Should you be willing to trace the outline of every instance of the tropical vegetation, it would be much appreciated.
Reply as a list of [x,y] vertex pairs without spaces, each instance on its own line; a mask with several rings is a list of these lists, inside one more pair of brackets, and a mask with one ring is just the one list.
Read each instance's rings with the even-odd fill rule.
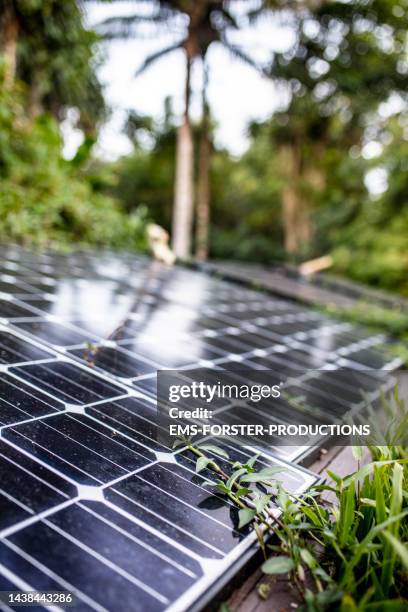
[[[287,4],[269,0],[232,1],[136,0],[129,3],[129,14],[115,13],[116,2],[109,2],[114,15],[91,29],[86,24],[87,1],[1,0],[0,5],[0,120],[1,238],[45,244],[93,243],[125,248],[143,248],[143,224],[148,217],[171,232],[177,254],[265,262],[298,261],[331,253],[334,271],[372,285],[408,294],[407,132],[407,7],[403,0],[361,0]],[[135,76],[171,53],[185,54],[185,105],[181,118],[172,112],[172,101],[167,99],[162,118],[142,116],[130,108],[124,131],[134,147],[131,153],[111,163],[99,158],[95,144],[110,113],[98,75],[112,38],[135,37],[150,34],[156,38],[171,30],[175,42],[134,66]],[[237,159],[214,142],[216,126],[208,101],[207,88],[212,76],[208,50],[215,44],[277,84],[281,93],[280,106],[269,119],[248,125],[249,149]],[[293,42],[261,65],[251,57],[251,50],[236,42],[242,29],[254,27],[262,18],[291,29]],[[83,143],[72,160],[64,160],[62,130],[66,117],[75,118],[75,128],[83,133]],[[193,122],[190,111],[192,70],[201,71],[202,117]]]
[[[207,443],[195,443],[190,440],[178,440],[175,445],[187,445],[187,455],[196,459],[196,471],[206,478],[205,484],[216,494],[227,497],[238,510],[240,529],[250,525],[257,535],[264,557],[262,568],[265,575],[286,575],[296,592],[297,605],[310,612],[338,611],[343,612],[362,612],[377,611],[402,612],[408,607],[408,509],[406,492],[408,481],[407,410],[396,389],[393,396],[383,399],[387,426],[380,426],[377,414],[372,423],[377,423],[376,446],[369,446],[370,461],[363,463],[364,447],[353,447],[357,467],[352,473],[340,476],[328,470],[326,482],[313,486],[306,494],[299,496],[286,490],[282,483],[283,468],[279,466],[265,467],[264,463],[258,463],[259,455],[255,455],[242,464],[230,460],[227,450],[223,447]],[[267,599],[268,589],[266,583],[259,588],[260,596]]]

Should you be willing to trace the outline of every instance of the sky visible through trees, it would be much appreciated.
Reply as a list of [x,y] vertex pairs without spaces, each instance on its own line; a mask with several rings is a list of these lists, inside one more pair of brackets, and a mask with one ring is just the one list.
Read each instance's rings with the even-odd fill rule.
[[[354,0],[343,2],[281,4],[275,0],[211,2],[211,13],[202,12],[191,77],[191,101],[181,158],[180,143],[187,55],[179,50],[163,58],[139,76],[135,74],[149,55],[185,37],[196,7],[203,8],[207,3],[164,1],[105,2],[41,0],[0,0],[0,174],[0,233],[8,238],[41,244],[95,243],[128,248],[142,248],[145,221],[153,219],[175,235],[184,223],[184,244],[179,254],[269,262],[283,261],[298,262],[328,253],[333,257],[333,271],[379,286],[408,293],[408,209],[407,0]],[[141,10],[142,22],[132,33],[132,41],[101,40],[109,32],[99,25],[108,19]],[[181,223],[174,216],[181,193],[187,215]],[[203,56],[208,70],[207,104],[203,106]],[[159,7],[167,17],[159,30],[155,19]],[[233,45],[235,57],[224,47]],[[212,42],[215,31],[221,42]],[[209,108],[204,122],[203,108]]]

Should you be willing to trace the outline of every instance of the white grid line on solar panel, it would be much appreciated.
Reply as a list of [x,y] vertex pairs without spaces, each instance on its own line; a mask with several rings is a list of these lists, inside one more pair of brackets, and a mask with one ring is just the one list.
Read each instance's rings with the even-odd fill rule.
[[[37,463],[65,481],[76,487],[77,491],[79,491],[81,487],[80,483],[66,474],[62,472],[52,465],[42,460],[38,455],[34,455],[8,438],[3,438],[3,440],[8,446],[21,453],[29,459]],[[154,460],[135,469],[110,480],[106,483],[99,481],[101,485],[89,485],[96,489],[100,488],[101,489],[111,486],[123,480],[136,474],[143,469],[154,464],[159,460]],[[57,456],[58,458],[61,457],[50,451],[50,454]],[[31,439],[27,437],[28,441],[32,441]],[[83,499],[87,499],[87,497],[83,497]]]
[[103,401],[102,399],[101,401]]
[[[36,456],[34,456],[27,451],[10,440],[3,437],[2,441],[10,447],[30,460],[33,461],[43,467],[52,472],[63,480],[72,485],[77,487],[77,483],[73,480],[68,477]],[[18,467],[21,466],[17,463]]]
[[[28,280],[29,280],[34,291],[28,293],[24,293],[25,296],[33,294],[34,295],[39,292],[48,294],[53,295],[54,290],[58,287],[58,283],[57,279],[52,279],[48,277],[33,277],[31,274]],[[27,277],[20,274],[18,276],[18,282],[22,283],[22,282],[26,283]],[[12,292],[13,295],[17,295],[22,292]]]
[[[40,477],[36,474],[19,463],[16,462],[2,452],[0,450],[0,456],[3,461],[6,461],[20,470],[26,473],[38,481],[56,492],[64,497],[68,497],[68,495],[63,491],[54,486],[53,484]],[[32,457],[29,458],[33,459]]]
[[13,422],[13,423],[0,426],[0,436],[2,431],[12,428],[16,426],[23,425],[36,422],[56,415],[57,414],[63,414],[68,413],[67,409],[64,409],[58,412],[54,412],[47,414],[41,415],[36,417],[32,416],[29,418],[24,420],[18,421]]
[[[53,414],[41,418],[41,422],[41,424],[56,432],[61,436],[72,441],[77,445],[84,448],[122,470],[129,474],[128,470],[123,466],[105,456],[89,446],[80,442],[66,432],[62,432],[56,428],[49,424],[49,419],[58,415]],[[70,418],[84,426],[84,427],[96,432],[110,441],[119,446],[123,446],[127,451],[143,458],[148,458],[143,455],[126,446],[119,441],[118,437],[127,438],[134,443],[143,446],[132,438],[102,423],[102,425],[111,431],[114,431],[118,438],[113,439],[102,432],[95,429],[88,424],[75,418],[73,414],[66,412],[64,413],[59,413],[59,415],[65,414],[67,418]],[[17,425],[11,425],[2,429],[6,430],[9,429],[27,439],[31,441],[34,445],[47,451],[53,454],[48,448],[41,445],[31,438],[14,430]],[[63,459],[60,455],[56,455],[63,461],[79,470],[77,465]],[[97,422],[100,426],[101,422],[94,418],[90,415],[86,415],[86,419]],[[81,470],[87,475],[97,479],[100,483],[104,482],[84,470]],[[40,419],[33,419],[24,423],[26,424],[39,421]],[[144,447],[149,450],[148,447]]]
[[169,604],[170,600],[154,589],[150,587],[145,583],[133,576],[128,572],[120,567],[79,540],[46,519],[42,521],[49,527],[90,555],[109,568],[121,576],[165,605]]
[[[336,418],[334,415],[328,415],[326,411],[314,404],[312,406],[307,403],[307,395],[305,400],[303,397],[302,406],[302,413],[309,414],[310,417],[324,418],[326,422],[337,423],[343,420],[340,416]],[[259,418],[280,424],[284,422],[281,416],[275,418],[272,412],[267,415],[261,410],[247,404],[248,414],[240,422],[248,422],[252,417],[254,413],[259,424]],[[344,416],[351,418],[357,416],[366,405],[366,401],[372,401],[380,397],[379,393],[373,393],[366,400],[362,399],[360,402],[352,403],[351,405],[343,404],[349,408]],[[269,435],[267,441],[269,446],[279,456],[282,452],[281,447],[277,444],[280,440],[278,435]],[[313,391],[323,399],[329,400],[335,397],[331,394],[325,393],[319,393],[318,390],[312,390],[300,382],[296,381],[296,384],[302,387],[305,392]],[[221,417],[230,412],[232,406],[226,406],[213,411],[215,417]],[[313,446],[319,446],[327,439],[322,435],[314,442]],[[234,423],[239,423],[240,420],[234,411]],[[226,420],[221,418],[213,420],[216,424],[218,420],[222,423]],[[294,402],[293,407],[297,408]],[[288,423],[293,424],[289,419]],[[312,446],[306,444],[305,446]]]
[[[7,376],[7,381],[5,381],[0,372],[0,383],[4,383],[20,392],[23,391],[25,396],[33,398],[34,401],[39,401],[45,405],[49,405],[52,412],[46,413],[38,416],[32,415],[21,407],[20,405],[14,404],[8,399],[1,397],[0,401],[1,405],[5,404],[17,411],[17,415],[20,411],[29,417],[29,419],[23,419],[28,421],[36,418],[40,418],[47,415],[55,414],[60,411],[57,406],[53,406],[44,401],[45,396],[40,398],[36,395],[32,394],[27,391],[28,385],[24,385],[24,390],[13,383],[13,379],[17,382],[23,382],[11,372],[6,372]],[[11,423],[3,423],[0,427],[0,432],[3,427],[11,424]],[[14,424],[25,422],[21,420],[16,420],[12,424]],[[34,387],[31,386],[31,388],[38,390]]]
[[[29,507],[25,504],[19,500],[15,498],[9,494],[0,487],[0,497],[3,496],[14,503],[16,505],[20,507],[30,514],[34,515],[35,514],[34,510]],[[1,531],[0,533],[0,538],[1,536]]]
[[[182,527],[174,523],[131,497],[116,489],[111,485],[110,487],[115,494],[124,499],[131,504],[143,509],[146,513],[159,520],[171,526],[176,532],[187,533],[190,538],[221,556],[221,557],[226,556],[224,552],[209,542],[207,542],[190,531],[186,527]],[[197,560],[202,562],[203,556],[196,553],[181,544],[179,544],[182,550]],[[161,533],[159,530],[155,530],[153,526],[148,525],[159,538]],[[120,507],[108,501],[113,508],[117,511],[122,510]]]
[[[196,560],[202,565],[203,557],[187,547],[169,538],[152,526],[134,516],[106,499],[102,502],[117,512],[121,513],[137,524],[139,524],[149,530],[160,538],[168,542],[174,546],[176,542],[177,544],[176,548]],[[163,517],[159,517],[155,512],[146,506],[137,502],[132,498],[124,494],[110,485],[109,488],[113,490],[118,495],[140,507],[145,509],[149,513],[156,516],[173,527],[181,530],[182,528],[171,521]],[[200,538],[190,531],[187,530],[190,536],[202,544],[209,547],[222,556],[226,556],[221,550]],[[215,521],[222,527],[226,527],[230,529],[232,525],[226,525],[219,521]],[[188,505],[186,502],[176,497],[175,499],[181,504]],[[210,518],[207,514],[202,513],[206,519]],[[196,512],[197,508],[190,506]],[[160,463],[160,467],[164,467],[164,465]],[[190,483],[190,481],[185,481]]]
[[71,583],[64,579],[45,565],[39,562],[32,556],[26,553],[22,548],[17,546],[5,538],[3,544],[12,550],[58,584],[65,590],[75,595],[79,599],[88,605],[97,612],[110,612],[105,608],[98,604],[91,598],[81,591]]
[[[111,521],[95,512],[90,508],[79,502],[77,505],[100,520],[138,544],[159,558],[160,558],[189,576],[195,578],[199,577],[196,574],[175,561],[168,556],[162,553],[153,547],[148,545],[140,539],[127,532]],[[109,504],[110,507],[116,511],[118,510],[113,504]],[[171,543],[174,547],[174,542],[168,539],[168,543]],[[143,523],[140,520],[139,525],[144,527]],[[105,500],[103,504],[107,506],[109,505]]]
[[18,289],[21,289],[20,293],[36,293],[36,288],[23,281],[19,280],[16,276],[9,274],[0,274],[0,287],[2,283],[13,286]]
[[[30,437],[25,435],[20,432],[16,431],[15,434],[23,439],[27,440],[35,446],[45,451],[46,453],[55,457],[60,461],[74,468],[79,472],[101,483],[103,482],[95,477],[90,473],[65,459],[58,454],[53,452],[48,448],[38,443],[33,441]],[[65,474],[57,470],[53,470],[55,473],[69,481],[72,484],[77,485],[79,482],[71,478]],[[33,459],[37,460],[37,456],[34,454],[29,454]],[[50,468],[49,464],[45,463],[43,464]],[[20,449],[20,446],[16,444],[15,447]],[[8,442],[10,440],[4,439]]]
[[[19,374],[19,369],[16,373],[9,368],[15,368],[14,364],[9,366],[5,366],[5,369],[1,369],[0,372],[6,373],[17,381],[22,383],[26,386],[30,387],[41,394],[58,401],[65,406],[67,410],[67,406],[72,410],[73,406],[70,404],[61,400],[58,396],[51,393],[42,388],[37,386]],[[111,399],[119,400],[128,397],[144,397],[144,395],[132,389],[124,388],[124,393],[116,396]],[[106,398],[103,399],[83,404],[82,406],[95,406],[106,401]],[[67,360],[58,358],[53,361],[46,363],[72,363]],[[38,365],[38,362],[28,362],[24,365]],[[72,362],[73,366],[78,364]],[[48,414],[56,414],[57,412]],[[150,401],[152,399],[146,398]]]
[[[75,505],[90,513],[113,529],[125,536],[128,540],[132,540],[140,546],[144,547],[148,551],[183,573],[188,577],[198,578],[198,575],[179,565],[169,558],[148,546],[137,538],[133,538],[130,533],[126,532],[110,521],[105,519],[100,515],[92,511],[81,503]],[[91,547],[85,544],[76,538],[67,533],[67,531],[58,527],[52,522],[48,520],[42,520],[43,523],[68,540],[72,542],[87,553],[92,555],[111,569],[118,574],[127,577],[123,569],[115,563],[111,562],[109,559],[107,564],[107,560],[105,556],[98,553]],[[34,557],[30,556],[30,560],[32,564],[42,569],[44,566],[40,563]],[[105,503],[103,505],[117,512],[118,510],[113,504]],[[145,586],[144,591],[147,587],[147,592],[159,592],[142,582]],[[132,583],[139,582],[137,578],[133,577],[133,580],[128,580]],[[54,573],[55,576],[63,580],[58,574]],[[187,549],[181,550],[185,555]],[[174,542],[170,542],[171,545],[174,549]],[[158,535],[164,541],[165,541],[161,534]],[[18,547],[20,554],[23,550]],[[193,559],[195,555],[190,555]],[[69,506],[73,507],[72,502]],[[133,519],[133,523],[137,524]],[[25,555],[28,553],[23,552]],[[123,513],[117,513],[123,515]]]
[[[339,359],[339,365],[342,367],[363,371],[367,371],[367,365],[361,364],[354,360],[350,359]],[[380,369],[386,371],[386,370],[393,371],[400,367],[404,364],[404,359],[396,357],[387,362],[380,368],[372,368],[375,370]]]
[[[373,345],[382,339],[381,337],[373,337],[368,339],[355,343],[346,348],[344,347],[342,348],[343,354],[347,354],[347,352],[353,352],[356,348],[361,347],[361,348]],[[145,363],[149,364],[149,360],[145,357],[140,355],[136,352],[129,351],[123,347],[119,352],[119,354],[124,352],[130,356],[135,358],[139,358]],[[348,324],[340,324],[336,325],[330,325],[331,331],[345,329],[351,329]],[[165,367],[165,364],[156,363],[150,360],[150,364],[158,369]],[[130,381],[139,377],[122,377],[118,376],[117,378],[125,379]],[[218,353],[221,355],[219,359],[224,358],[227,354],[218,349]],[[311,334],[316,334],[313,330],[312,332],[304,333],[305,339]],[[262,331],[263,336],[267,335],[264,330],[251,329],[251,331]],[[187,367],[194,365],[198,361],[192,361]],[[250,355],[251,351],[246,352],[240,353],[245,356],[246,354]],[[239,328],[234,328],[234,331],[239,331]],[[289,335],[285,337],[288,341],[290,337]],[[217,352],[217,347],[211,347]],[[237,336],[237,334],[230,334],[232,335]],[[298,334],[294,334],[295,338]],[[73,345],[76,347],[81,345]],[[219,362],[216,358],[215,362]],[[249,331],[247,326],[246,331]],[[267,350],[271,351],[273,348]],[[116,379],[116,375],[111,375],[114,376]],[[228,330],[231,332],[231,328]],[[108,343],[111,345],[111,342]],[[211,337],[215,337],[215,335]]]
[[[78,369],[84,372],[96,380],[102,381],[111,387],[118,389],[118,392],[111,397],[117,399],[124,395],[131,394],[132,390],[119,381],[113,379],[105,374],[97,372],[91,368],[87,367],[81,362],[77,362],[62,354],[53,360],[47,360],[45,364],[41,363],[38,365],[51,373],[54,371],[44,366],[51,364],[64,364]],[[17,372],[10,372],[20,379],[24,382],[29,382],[22,374],[28,366],[37,366],[39,362],[27,362],[27,363],[15,365],[13,364],[7,368],[17,368]],[[86,387],[59,373],[59,379],[64,380],[74,386],[86,391]],[[89,402],[81,402],[80,405],[93,405],[108,398],[99,395],[100,399]],[[71,406],[70,402],[64,402],[59,396],[52,393],[47,393],[52,397],[58,399],[67,405]],[[46,383],[50,388],[55,390],[61,394],[61,390],[56,389],[53,385]],[[35,388],[44,392],[42,386],[31,385]],[[75,400],[75,397],[67,393],[63,393]],[[78,402],[74,401],[72,405],[77,406]],[[33,375],[34,380],[39,379]],[[98,395],[95,391],[93,394]],[[121,389],[123,393],[119,392]]]
[[28,318],[41,317],[45,318],[47,314],[45,311],[40,309],[33,305],[29,302],[18,299],[9,294],[0,292],[0,300],[5,302],[11,306],[15,305],[18,308],[22,308],[32,313],[32,315],[28,316],[27,315],[21,316],[0,316],[0,321],[17,321]]
[[88,342],[95,342],[103,340],[103,339],[95,334],[90,334],[77,326],[71,324],[54,315],[50,315],[46,315],[41,317],[37,316],[29,317],[21,317],[18,322],[10,323],[10,328],[21,331],[22,328],[27,337],[39,340],[45,344],[51,346],[55,351],[65,347],[75,346],[79,343],[64,343],[58,344],[44,338],[39,334],[28,330],[24,327],[24,323],[41,324],[55,324],[61,327],[63,333],[65,330],[74,332],[78,335],[84,336],[84,341],[78,344],[83,347]]
[[57,512],[69,506],[76,501],[79,500],[79,497],[74,497],[55,505],[40,512],[36,512],[27,507],[25,511],[29,511],[30,516],[10,526],[0,530],[0,541],[36,523],[44,518]]
[[[180,501],[180,498],[176,496],[157,485],[155,485],[148,480],[144,478],[142,472],[137,475],[143,481],[176,499]],[[176,476],[194,488],[198,489],[208,494],[208,490],[204,488],[204,487],[185,478],[178,472]],[[232,508],[236,507],[232,501],[224,498],[220,495],[216,493],[212,493],[212,496],[216,499],[218,499]],[[205,483],[206,479],[201,477],[195,470],[195,465],[191,470],[183,464],[183,468]],[[161,462],[160,467],[167,471],[170,475],[174,473],[166,466],[166,463]],[[224,526],[228,527],[231,526],[217,519],[210,517],[213,520]],[[193,509],[195,507],[183,500],[182,501]],[[203,515],[208,516],[207,514],[198,509]],[[168,466],[174,464],[171,461]]]
[[[86,421],[75,418],[75,414],[68,412],[49,415],[40,419],[33,419],[24,424],[40,421],[42,425],[53,430],[66,439],[72,440],[75,444],[88,450],[93,453],[102,457],[106,461],[129,473],[128,469],[113,461],[95,450],[89,446],[80,442],[74,437],[70,436],[66,431],[61,431],[49,424],[49,420],[52,420],[52,417],[60,417],[64,415],[86,428],[97,433],[101,436],[106,438],[109,442],[119,446],[123,446],[127,451],[144,459],[149,459],[148,455],[144,455],[123,444],[120,439],[124,440],[128,439],[136,447],[146,448],[154,457],[155,453],[152,449],[141,444],[133,438],[110,427],[89,415],[85,415]],[[3,429],[9,429],[32,441],[34,445],[47,450],[47,448],[42,446],[37,442],[15,430],[16,425],[11,425]],[[110,437],[103,431],[104,429],[114,432],[115,438]],[[99,425],[101,429],[96,429],[88,423],[93,421]],[[75,466],[68,461],[65,463]],[[18,425],[22,425],[20,422]],[[87,475],[92,476],[92,474]]]
[[[131,437],[124,433],[102,422],[88,413],[84,414],[88,422],[93,421],[97,423],[107,429],[113,432],[123,439],[127,439],[138,446],[145,448],[153,454],[155,454],[154,450]],[[76,419],[74,414],[67,413],[67,415],[71,417],[74,420],[82,424],[92,430],[99,433],[111,441],[119,445],[123,446],[127,449],[132,451],[135,454],[144,458],[148,458],[143,455],[139,453],[120,443],[118,438],[113,439],[109,436],[108,436],[99,430],[95,429],[88,424],[84,423],[84,421]],[[95,453],[91,448],[85,445],[81,445]],[[67,434],[63,434],[67,437],[76,441],[74,438],[70,438]]]
[[[91,414],[84,408],[86,416],[91,419],[95,420],[96,422],[101,423],[106,427],[113,431],[118,432],[123,436],[128,439],[157,454],[155,450],[152,447],[145,444],[138,438],[133,437],[127,434],[118,427],[123,427],[123,423],[117,419],[111,416],[97,410],[93,410],[100,415],[100,419],[99,419]],[[136,434],[143,435],[144,438],[152,443],[159,444],[157,441],[146,435],[141,433],[136,429],[126,425],[126,429],[132,431]],[[102,417],[104,416],[109,416],[109,420],[114,422],[118,424],[116,428],[110,425]],[[156,427],[161,429],[165,432],[165,428],[158,426]],[[149,421],[152,425],[157,425],[153,421]],[[133,416],[133,413],[130,411],[127,412]],[[163,448],[166,448],[162,443]]]
[[[79,500],[76,498],[69,502],[65,502],[52,510],[48,510],[39,514],[35,517],[22,521],[19,525],[19,529],[20,529],[59,511],[63,507],[70,505]],[[87,508],[80,503],[77,503],[85,510],[93,514],[98,518],[102,520],[117,530],[126,533],[113,523],[112,522],[105,520],[101,516]],[[147,530],[154,533],[159,537],[174,546],[175,542],[153,529],[151,528]],[[202,561],[202,558],[181,545],[177,547],[184,552],[197,559]],[[136,519],[136,517],[132,517],[122,510],[121,515],[128,515],[132,520],[132,521],[146,529],[145,523]],[[162,555],[157,551],[146,545],[136,538],[131,538],[137,541],[143,546],[153,552],[157,555],[167,559],[164,555]],[[2,538],[16,532],[15,527],[1,531]],[[119,508],[109,502],[104,501],[103,504],[109,506],[117,512],[118,512]],[[194,575],[184,568],[180,568],[187,574]],[[171,562],[176,568],[178,564],[172,561]],[[126,537],[131,537],[128,533]]]
[[[0,563],[0,575],[4,576],[9,582],[22,591],[33,591],[35,590],[31,584],[20,578],[13,572]],[[61,608],[57,606],[51,606],[45,605],[44,609],[48,610],[51,612],[63,612]],[[10,611],[13,609],[8,606],[2,603],[1,610],[6,611]]]
[[[38,359],[27,359],[20,361],[13,361],[8,364],[6,363],[0,364],[0,371],[9,365],[16,366],[24,364],[32,363],[47,362],[51,359],[55,359],[57,356],[56,352],[35,339],[27,339],[25,335],[18,330],[11,328],[11,326],[2,324],[0,322],[0,336],[2,334],[10,336],[10,338],[16,338],[29,347],[35,347],[38,351],[49,355],[50,356]],[[17,355],[22,355],[22,354],[0,342],[0,350],[8,351]],[[3,358],[0,351],[0,360]]]
[[[122,508],[113,504],[113,503],[106,499],[104,499],[103,504],[107,507],[113,510],[128,520],[143,528],[154,536],[162,540],[173,547],[197,561],[201,565],[203,557],[192,550],[166,535],[144,521],[141,520],[136,516],[128,512]],[[170,523],[174,529],[182,529],[171,523]],[[196,539],[204,544],[204,542],[198,538]],[[118,496],[123,494],[117,492]],[[164,519],[158,516],[160,518]]]

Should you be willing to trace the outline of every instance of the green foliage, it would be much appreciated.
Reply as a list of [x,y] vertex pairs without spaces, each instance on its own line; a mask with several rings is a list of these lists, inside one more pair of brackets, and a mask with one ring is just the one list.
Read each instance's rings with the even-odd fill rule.
[[336,270],[358,280],[408,295],[408,251],[407,247],[408,225],[408,194],[407,171],[408,140],[405,125],[406,117],[402,116],[390,118],[382,129],[381,138],[386,142],[382,154],[376,162],[378,166],[384,169],[388,175],[388,187],[384,194],[373,200],[367,200],[360,209],[355,219],[346,227],[332,233],[334,248],[333,253]]
[[97,35],[84,27],[81,3],[75,0],[0,0],[0,14],[4,11],[5,18],[0,21],[0,41],[2,36],[1,28],[7,28],[6,20],[15,22],[17,49],[16,62],[18,80],[25,84],[26,96],[25,105],[29,115],[34,116],[44,111],[52,113],[57,120],[63,119],[67,109],[74,107],[79,111],[79,126],[88,132],[94,132],[97,126],[106,116],[106,109],[101,86],[96,74],[96,70],[101,61],[100,54],[96,44],[99,40]]
[[[393,445],[394,435],[398,427],[396,419],[403,415],[404,423],[400,427],[406,427],[406,410],[396,391],[394,405],[385,400],[386,415],[395,423],[385,434],[383,446],[372,446],[370,450],[372,461],[360,468],[361,449],[353,450],[357,460],[357,470],[343,477],[328,471],[332,484],[325,483],[316,485],[306,494],[299,498],[286,491],[279,482],[269,482],[274,470],[255,471],[256,457],[245,466],[233,464],[231,474],[226,473],[211,459],[208,464],[218,475],[214,485],[218,492],[227,496],[239,507],[239,529],[253,524],[266,559],[261,569],[267,574],[289,574],[291,582],[296,588],[305,610],[312,612],[341,611],[406,610],[408,605],[408,497],[406,492],[408,484],[408,447]],[[250,480],[265,486],[274,484],[276,491],[274,500],[280,510],[279,518],[273,515],[269,506],[271,495],[262,494],[257,490],[246,489],[241,495],[241,482]],[[275,537],[265,544],[264,534],[268,531]],[[197,449],[190,443],[189,448],[197,454]],[[324,497],[325,493],[331,496],[329,502]]]
[[145,212],[140,208],[128,216],[123,213],[118,203],[112,199],[94,191],[90,183],[84,177],[80,177],[77,166],[64,160],[61,155],[62,143],[57,123],[49,116],[43,115],[32,122],[26,119],[24,111],[24,98],[16,86],[13,90],[0,89],[0,235],[3,240],[13,240],[42,245],[52,243],[57,246],[78,243],[104,245],[115,247],[139,248],[144,246]]

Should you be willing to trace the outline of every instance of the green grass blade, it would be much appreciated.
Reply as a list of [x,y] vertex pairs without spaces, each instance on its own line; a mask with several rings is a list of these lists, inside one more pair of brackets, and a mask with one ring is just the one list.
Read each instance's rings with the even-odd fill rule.
[[[390,506],[389,519],[399,515],[402,507],[403,493],[403,467],[396,462],[393,469],[392,482],[392,490]],[[395,550],[390,542],[388,540],[384,546],[383,559],[383,563],[381,577],[381,582],[384,593],[388,595],[392,583],[396,554]],[[387,531],[397,537],[399,529],[399,520],[389,525]]]
[[408,547],[389,532],[384,532],[384,536],[389,542],[393,548],[395,552],[399,557],[406,570],[408,570]]

